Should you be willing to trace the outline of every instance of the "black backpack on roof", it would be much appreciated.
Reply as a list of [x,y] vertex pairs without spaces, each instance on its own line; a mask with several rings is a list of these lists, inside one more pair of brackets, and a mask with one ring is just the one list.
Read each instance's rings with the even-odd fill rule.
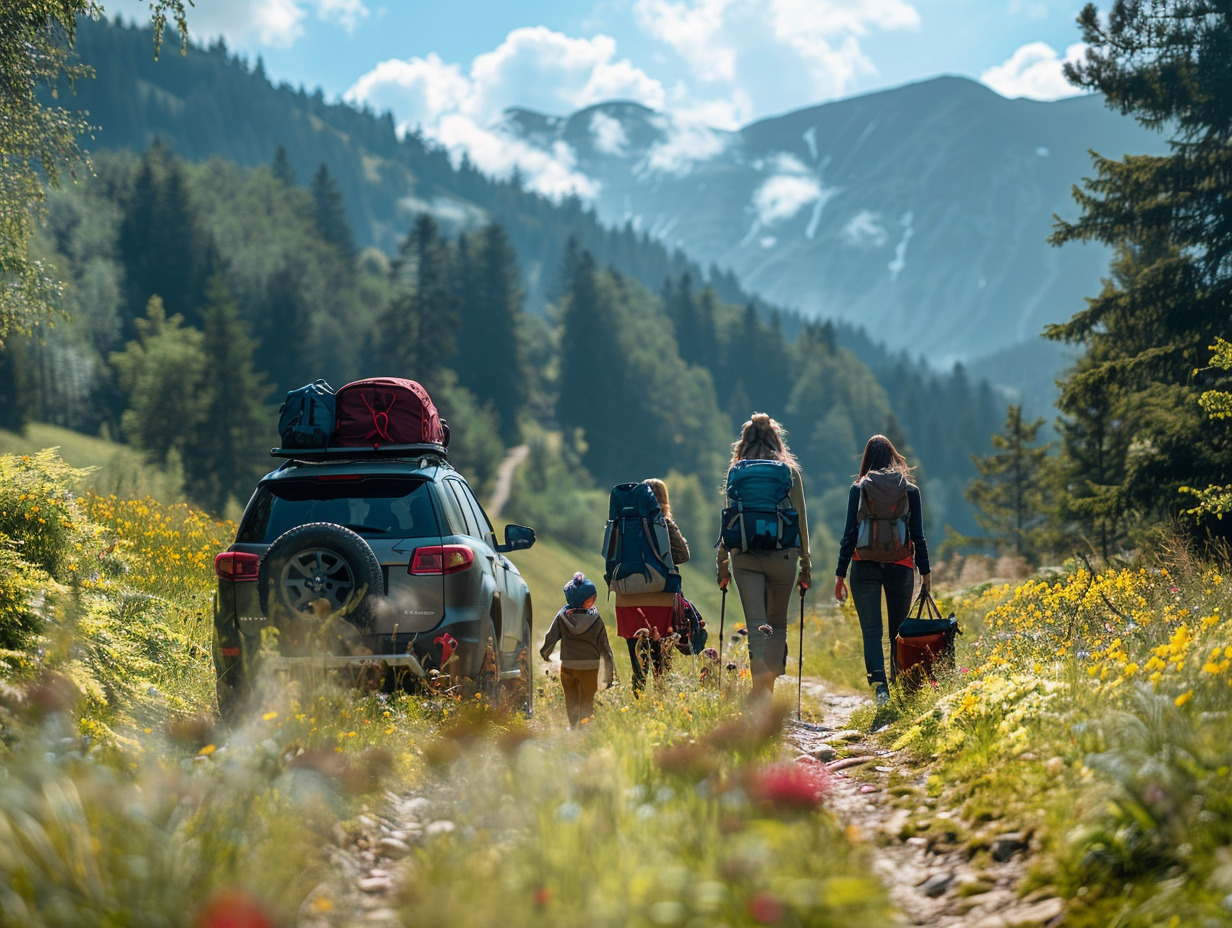
[[318,379],[312,383],[288,392],[279,411],[279,432],[282,448],[295,449],[326,448],[335,430],[336,408],[334,391],[324,379]]

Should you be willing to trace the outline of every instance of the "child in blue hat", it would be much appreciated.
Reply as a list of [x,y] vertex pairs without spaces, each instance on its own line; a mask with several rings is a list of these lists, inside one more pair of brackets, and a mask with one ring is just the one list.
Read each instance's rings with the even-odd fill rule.
[[[557,642],[561,642],[561,664],[560,679],[564,692],[568,721],[573,729],[594,717],[594,697],[600,684],[611,686],[615,683],[614,658],[603,620],[595,606],[597,591],[595,585],[579,571],[564,588],[566,604],[553,619],[540,652],[543,660],[549,660]],[[600,667],[604,672],[600,682]]]

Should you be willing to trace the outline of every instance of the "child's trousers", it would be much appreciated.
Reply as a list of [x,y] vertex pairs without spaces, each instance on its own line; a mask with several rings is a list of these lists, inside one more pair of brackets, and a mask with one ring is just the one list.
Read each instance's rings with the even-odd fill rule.
[[571,727],[577,727],[581,720],[593,717],[594,711],[594,698],[598,688],[598,669],[589,669],[583,670],[561,667],[560,679],[564,692],[567,716]]

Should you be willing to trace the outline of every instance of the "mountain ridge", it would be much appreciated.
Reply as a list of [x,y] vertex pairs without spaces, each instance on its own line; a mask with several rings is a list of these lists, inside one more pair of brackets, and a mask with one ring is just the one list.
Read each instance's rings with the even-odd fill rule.
[[[1097,292],[1108,254],[1099,248],[1054,249],[1046,243],[1055,216],[1075,213],[1071,187],[1091,172],[1089,149],[1111,154],[1165,149],[1163,138],[1112,112],[1094,94],[1050,102],[1006,98],[967,77],[941,76],[760,119],[728,134],[707,128],[713,148],[671,163],[660,156],[679,127],[670,116],[625,102],[596,104],[565,117],[532,116],[528,110],[508,110],[502,126],[531,145],[569,144],[577,159],[576,169],[597,181],[596,213],[608,224],[628,223],[700,261],[731,270],[743,285],[770,301],[814,317],[836,318],[878,332],[891,350],[908,349],[934,356],[940,365],[979,358],[1034,339],[1046,323],[1064,320],[1082,306],[1082,297]],[[578,142],[581,124],[589,124],[592,140]],[[619,149],[602,145],[602,138],[621,140]]]

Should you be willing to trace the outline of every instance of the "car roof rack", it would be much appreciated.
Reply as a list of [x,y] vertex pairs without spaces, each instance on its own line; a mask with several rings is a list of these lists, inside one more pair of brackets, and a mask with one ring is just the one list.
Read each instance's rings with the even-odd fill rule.
[[322,462],[338,460],[356,460],[368,458],[413,458],[432,457],[444,460],[448,458],[446,448],[438,443],[415,443],[411,444],[376,444],[369,446],[333,446],[322,448],[300,449],[272,448],[270,452],[272,456],[307,462]]

